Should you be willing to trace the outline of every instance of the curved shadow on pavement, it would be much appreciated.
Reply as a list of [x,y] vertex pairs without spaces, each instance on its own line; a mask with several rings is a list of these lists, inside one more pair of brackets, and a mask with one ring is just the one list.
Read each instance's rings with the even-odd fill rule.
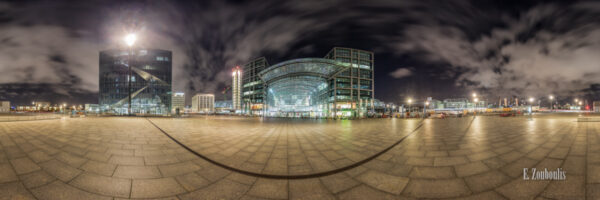
[[399,144],[405,139],[417,131],[423,124],[424,119],[422,119],[418,122],[417,127],[394,143],[379,152],[368,157],[362,160],[346,166],[339,168],[327,171],[309,174],[293,175],[279,175],[259,173],[253,172],[232,167],[216,161],[205,156],[193,150],[173,137],[165,131],[159,127],[148,118],[145,119],[169,138],[193,154],[211,163],[226,169],[242,174],[261,178],[278,179],[299,179],[316,178],[330,175],[342,172],[356,167],[366,163],[387,152]]

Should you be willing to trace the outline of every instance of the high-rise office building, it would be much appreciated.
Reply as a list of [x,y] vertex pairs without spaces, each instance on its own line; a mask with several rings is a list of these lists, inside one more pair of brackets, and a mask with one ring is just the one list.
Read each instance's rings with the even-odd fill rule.
[[177,113],[177,110],[179,110],[179,113],[183,113],[185,108],[185,94],[182,92],[175,92],[177,93],[173,93],[171,100],[172,104],[172,113]]
[[[171,109],[171,91],[172,69],[172,55],[171,51],[156,49],[139,49],[131,52],[127,50],[106,50],[100,52],[99,62],[99,97],[100,111],[105,113],[124,114],[151,114],[166,115],[170,113]],[[131,113],[128,113],[129,105],[129,95],[131,95]]]
[[351,115],[355,117],[361,117],[365,116],[368,110],[372,109],[374,96],[374,55],[372,52],[356,49],[339,47],[335,47],[324,57],[326,58],[350,64],[351,67],[337,74],[334,79],[328,80],[333,87],[329,90],[333,92],[333,109],[336,113],[340,113],[343,115]]
[[267,60],[263,57],[252,60],[243,66],[242,87],[243,85],[242,94],[242,109],[245,114],[254,115],[261,115],[264,102],[263,92],[263,83],[259,76],[259,72],[260,72],[269,66]]
[[199,113],[213,113],[215,108],[214,104],[215,100],[214,98],[214,94],[197,94],[192,97],[192,112]]
[[232,97],[233,109],[236,110],[240,110],[241,108],[241,101],[242,77],[241,70],[238,65],[237,67],[233,69],[232,74]]

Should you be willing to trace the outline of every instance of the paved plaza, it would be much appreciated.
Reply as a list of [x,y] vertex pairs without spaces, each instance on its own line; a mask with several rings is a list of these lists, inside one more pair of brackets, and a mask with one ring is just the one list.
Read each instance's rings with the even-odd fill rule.
[[[577,122],[577,114],[512,117],[485,116],[441,119],[300,120],[226,117],[160,118],[103,117],[71,118],[31,121],[0,122],[0,199],[447,199],[600,199],[600,122]],[[523,168],[532,168],[553,170],[560,168],[566,171],[566,180],[523,180]]]

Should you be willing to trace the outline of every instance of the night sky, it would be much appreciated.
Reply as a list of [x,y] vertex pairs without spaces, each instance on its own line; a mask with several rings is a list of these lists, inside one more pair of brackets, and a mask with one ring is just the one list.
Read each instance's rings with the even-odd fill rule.
[[329,1],[288,0],[284,1],[72,1],[48,0],[44,1],[16,1],[0,2],[0,99],[22,104],[44,100],[56,103],[97,103],[98,79],[98,55],[100,50],[124,47],[122,39],[127,32],[135,32],[139,35],[138,48],[159,48],[173,51],[173,91],[186,91],[188,99],[196,92],[218,92],[231,83],[231,68],[246,63],[249,59],[265,56],[271,64],[300,57],[322,57],[334,46],[363,49],[375,52],[375,97],[387,102],[400,102],[408,97],[421,98],[432,96],[437,99],[468,96],[473,91],[493,101],[499,97],[511,96],[545,98],[551,93],[565,101],[577,97],[589,100],[600,99],[600,2],[570,1],[403,1],[399,0]]

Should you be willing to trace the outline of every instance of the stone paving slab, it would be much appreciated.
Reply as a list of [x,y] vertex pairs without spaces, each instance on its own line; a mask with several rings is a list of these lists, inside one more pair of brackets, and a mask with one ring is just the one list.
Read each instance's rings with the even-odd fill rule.
[[[260,121],[250,120],[238,120],[234,129],[227,123],[232,121],[228,118],[213,118],[213,120],[180,120],[153,118],[152,122],[187,146],[199,153],[224,164],[250,172],[277,175],[303,175],[329,171],[337,169],[365,159],[382,150],[409,133],[417,126],[418,120],[391,121],[379,120],[331,121],[324,120],[296,121],[272,119],[267,123],[261,123],[259,127],[255,125]],[[353,126],[360,128],[349,128]]]
[[[598,199],[600,194],[600,123],[576,123],[574,116],[544,115],[531,118],[518,117],[512,118],[486,117],[424,120],[421,128],[394,148],[370,161],[352,169],[316,178],[282,180],[250,176],[225,169],[197,157],[172,141],[143,118],[91,118],[0,123],[0,193],[14,199],[118,199],[141,198],[174,199],[418,199],[422,198],[477,199]],[[174,135],[197,150],[225,163],[261,172],[288,174],[312,173],[350,164],[372,154],[415,127],[417,120],[383,119],[326,122],[282,120],[255,121],[251,119],[210,117],[181,119],[151,119],[166,130],[180,128]],[[561,168],[567,171],[567,180],[544,181],[522,180],[523,168]]]

